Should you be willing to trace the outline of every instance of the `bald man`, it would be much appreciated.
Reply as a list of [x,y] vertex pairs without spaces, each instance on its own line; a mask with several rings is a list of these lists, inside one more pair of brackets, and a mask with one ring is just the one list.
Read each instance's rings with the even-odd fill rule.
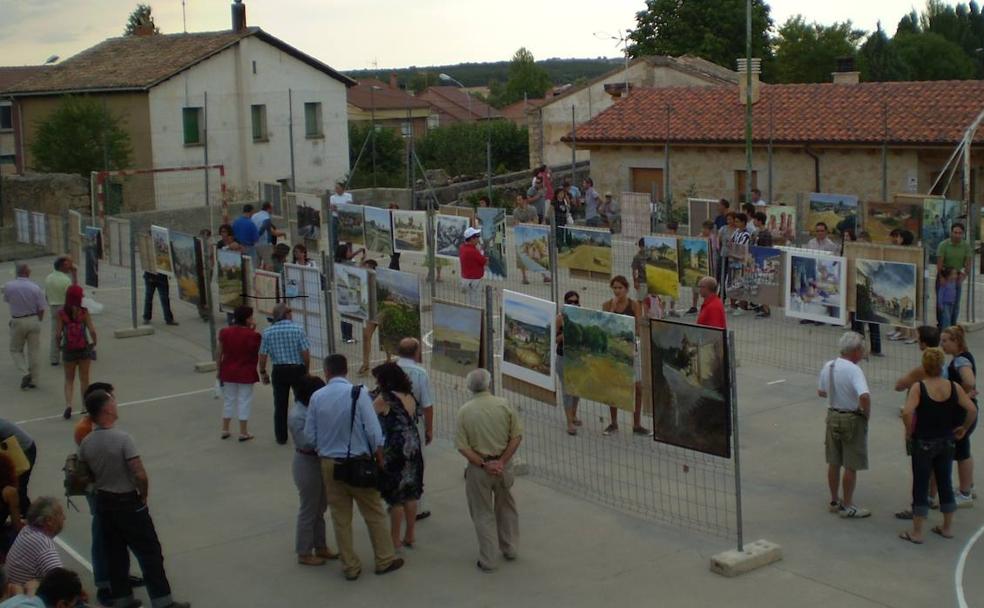
[[699,294],[703,301],[696,320],[697,324],[722,329],[726,329],[726,318],[723,303],[717,293],[718,282],[712,277],[706,276],[699,280],[698,287]]
[[10,325],[10,351],[15,364],[23,374],[20,389],[37,388],[33,381],[38,378],[39,370],[41,321],[47,308],[47,304],[44,293],[39,286],[30,280],[31,269],[26,263],[20,262],[16,264],[16,278],[2,286],[4,300],[9,304],[11,320]]
[[[419,341],[415,338],[407,337],[400,341],[397,348],[397,363],[410,378],[412,385],[412,392],[418,404],[416,416],[416,422],[420,436],[423,455],[423,446],[431,443],[433,432],[433,403],[428,375],[425,369],[420,365],[421,359],[421,350]],[[424,507],[424,496],[418,502],[417,520],[425,519],[432,513]]]

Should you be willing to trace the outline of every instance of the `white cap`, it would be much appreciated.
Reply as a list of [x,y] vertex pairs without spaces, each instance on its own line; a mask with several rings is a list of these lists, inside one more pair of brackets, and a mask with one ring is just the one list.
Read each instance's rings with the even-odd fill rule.
[[465,230],[464,235],[464,240],[468,240],[472,238],[481,234],[481,230],[474,228],[470,227]]

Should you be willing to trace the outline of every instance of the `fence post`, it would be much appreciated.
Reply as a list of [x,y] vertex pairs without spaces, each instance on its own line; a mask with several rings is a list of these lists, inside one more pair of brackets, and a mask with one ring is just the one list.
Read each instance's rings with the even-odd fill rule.
[[427,233],[425,237],[427,245],[427,250],[428,280],[430,284],[430,294],[432,301],[436,296],[436,283],[437,279],[436,266],[437,265],[436,258],[435,217],[437,210],[432,208],[432,205],[428,204],[427,215]]
[[733,330],[729,330],[727,334],[728,364],[730,379],[733,445],[736,507],[737,537],[737,548],[739,552],[744,551],[743,540],[743,525],[740,456],[739,427],[738,416],[738,399],[735,368],[735,335]]
[[558,258],[558,244],[556,238],[556,232],[555,219],[552,212],[547,214],[550,219],[549,226],[548,243],[551,280],[551,296],[553,300],[557,304],[559,312],[559,281]]
[[494,392],[495,386],[494,341],[494,302],[495,288],[491,285],[485,285],[485,302],[484,327],[486,338],[484,347],[486,364],[485,369],[489,371],[491,377],[490,384],[490,392]]
[[327,331],[326,336],[326,346],[329,353],[336,353],[336,346],[334,330],[334,307],[332,297],[332,287],[334,284],[334,278],[333,257],[328,256],[323,250],[321,254],[324,273],[322,279],[322,286],[325,303],[325,315]]
[[136,246],[134,233],[131,226],[129,233],[129,242],[130,274],[131,316],[131,324],[133,329],[136,329],[138,325],[137,316],[138,315],[136,273]]

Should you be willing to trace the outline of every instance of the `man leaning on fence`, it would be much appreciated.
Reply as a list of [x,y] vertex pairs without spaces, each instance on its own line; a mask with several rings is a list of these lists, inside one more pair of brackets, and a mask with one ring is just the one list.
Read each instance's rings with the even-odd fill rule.
[[[419,341],[415,338],[407,337],[400,341],[397,348],[397,363],[411,380],[412,392],[418,404],[415,416],[419,434],[423,441],[421,448],[422,456],[424,452],[423,446],[431,443],[433,436],[433,401],[428,373],[420,363],[421,354]],[[418,501],[418,511],[416,517],[418,521],[430,517],[431,512],[424,507],[424,495]]]
[[302,327],[292,321],[290,307],[285,303],[278,303],[273,310],[273,324],[267,327],[262,333],[258,364],[262,384],[271,384],[271,377],[267,371],[268,359],[272,365],[272,379],[274,403],[274,424],[277,444],[286,444],[288,437],[287,418],[290,393],[293,389],[295,396],[300,382],[308,373],[310,361],[309,343]]
[[519,540],[518,514],[511,490],[514,481],[511,460],[522,439],[522,425],[514,408],[504,399],[493,396],[490,390],[491,374],[485,369],[475,369],[467,375],[466,385],[474,397],[462,406],[458,413],[455,446],[468,462],[466,473],[466,496],[471,517],[476,530],[479,546],[479,559],[476,565],[481,571],[490,572],[496,569],[500,551],[505,560],[516,560]]
[[[863,372],[857,364],[864,356],[864,338],[851,330],[843,334],[839,341],[840,356],[824,365],[819,373],[818,396],[828,399],[829,405],[826,420],[826,459],[828,466],[828,482],[830,493],[829,511],[838,514],[843,518],[864,518],[871,514],[869,510],[857,506],[854,501],[857,472],[868,468],[867,439],[871,405],[871,395]],[[842,495],[839,494],[842,469],[843,473]]]
[[361,477],[350,473],[363,469],[359,465],[382,467],[382,448],[384,440],[380,423],[367,390],[361,386],[355,387],[347,380],[348,366],[345,356],[334,354],[325,358],[324,369],[327,384],[311,396],[303,430],[320,457],[323,481],[345,578],[353,581],[361,575],[361,563],[354,547],[352,532],[353,502],[357,504],[368,529],[375,558],[375,574],[386,574],[402,567],[405,560],[397,558],[381,496],[371,475]]

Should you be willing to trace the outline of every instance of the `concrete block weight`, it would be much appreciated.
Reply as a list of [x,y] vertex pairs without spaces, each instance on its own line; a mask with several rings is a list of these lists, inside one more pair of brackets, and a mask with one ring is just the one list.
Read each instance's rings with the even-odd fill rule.
[[731,550],[720,553],[711,558],[710,567],[711,571],[726,577],[734,577],[757,569],[782,559],[782,550],[779,545],[766,540],[761,539],[752,543],[744,544],[744,551]]

